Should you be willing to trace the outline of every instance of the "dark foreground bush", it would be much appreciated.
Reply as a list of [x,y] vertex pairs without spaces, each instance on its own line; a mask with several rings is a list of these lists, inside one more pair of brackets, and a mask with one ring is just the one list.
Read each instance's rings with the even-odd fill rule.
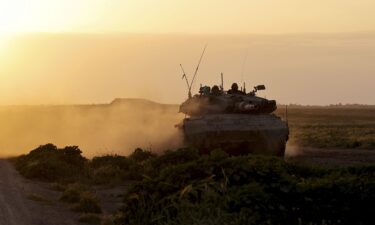
[[95,194],[89,191],[89,188],[81,184],[75,183],[76,184],[71,184],[67,186],[65,190],[62,193],[60,200],[66,202],[71,203],[73,204],[71,208],[75,211],[85,213],[101,213],[101,208],[98,200]]
[[130,180],[139,180],[143,179],[145,164],[152,159],[157,157],[156,155],[148,151],[137,149],[128,157],[116,155],[107,155],[95,157],[91,160],[88,160],[81,155],[81,150],[76,146],[70,146],[60,149],[52,144],[45,144],[33,150],[28,154],[19,156],[13,160],[18,171],[27,178],[60,183],[72,183],[76,182],[89,184],[112,185],[118,184]]
[[82,223],[90,224],[94,224],[97,225],[101,224],[101,216],[97,214],[93,213],[84,213],[80,215],[78,221]]
[[86,191],[87,191],[87,187],[83,186],[82,184],[76,183],[75,184],[71,184],[67,186],[65,190],[63,190],[60,200],[70,203],[76,203],[80,201],[82,193]]
[[231,224],[235,225],[256,224],[369,224],[375,211],[372,206],[375,199],[375,166],[329,169],[311,167],[286,163],[282,159],[270,157],[250,156],[229,157],[224,153],[216,151],[209,156],[193,157],[178,164],[165,162],[168,157],[174,159],[178,153],[174,152],[167,152],[164,156],[154,159],[151,164],[156,166],[158,174],[145,179],[133,186],[126,196],[124,205],[117,217],[117,224],[133,224],[137,225],[160,224],[207,224],[224,225]]
[[74,205],[73,206],[73,210],[84,213],[97,213],[95,214],[101,213],[101,208],[99,204],[99,202],[97,198],[93,193],[89,192],[85,192],[81,193],[79,201]]
[[41,180],[46,181],[52,181],[71,180],[83,175],[84,171],[85,164],[87,160],[80,154],[82,153],[77,146],[68,146],[62,149],[58,149],[55,145],[51,144],[47,144],[39,147],[33,150],[27,155],[23,155],[17,158],[15,163],[16,167],[20,173],[24,176],[28,178],[32,178]]
[[[82,157],[78,147],[68,147],[60,149],[51,144],[40,147],[16,159],[17,169],[26,177],[50,181],[89,181],[85,184],[99,183],[104,184],[133,180],[139,180],[126,194],[124,205],[115,217],[118,224],[148,225],[197,224],[233,225],[262,224],[369,224],[375,212],[373,205],[375,198],[375,166],[368,166],[330,169],[289,163],[275,157],[249,156],[230,157],[224,152],[217,150],[208,155],[201,155],[193,149],[181,149],[174,151],[168,151],[158,157],[149,152],[138,149],[129,157],[117,156],[109,156],[95,157],[91,162]],[[90,194],[80,185],[69,185],[62,195],[62,200],[74,203],[74,209],[84,213],[97,213],[101,211],[95,195]]]
[[95,184],[117,184],[122,182],[126,180],[137,180],[142,179],[142,167],[139,162],[136,161],[129,157],[122,156],[116,155],[104,155],[106,156],[94,157],[90,163],[90,180]]

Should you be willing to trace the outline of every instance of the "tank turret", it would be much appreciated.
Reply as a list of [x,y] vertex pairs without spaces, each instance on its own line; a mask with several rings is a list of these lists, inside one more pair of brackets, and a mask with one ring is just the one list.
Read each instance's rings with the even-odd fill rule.
[[237,90],[236,87],[238,87],[236,83],[234,83],[231,89],[226,92],[220,91],[216,85],[211,89],[210,87],[206,86],[200,88],[199,94],[187,99],[180,107],[180,112],[181,112],[190,116],[196,116],[208,114],[229,113],[258,114],[266,114],[274,112],[277,108],[275,100],[268,100],[264,98],[259,97],[255,94],[257,90],[265,90],[265,85],[260,85],[256,86],[252,92],[246,93],[242,91]]

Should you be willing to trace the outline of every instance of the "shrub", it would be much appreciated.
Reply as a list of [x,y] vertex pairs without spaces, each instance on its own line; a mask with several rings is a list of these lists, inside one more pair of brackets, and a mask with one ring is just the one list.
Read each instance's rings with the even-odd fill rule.
[[84,213],[80,215],[78,221],[84,223],[91,224],[95,224],[97,225],[101,224],[101,216],[97,214],[91,213]]
[[53,181],[72,180],[84,175],[84,170],[85,164],[87,160],[81,156],[82,151],[76,146],[68,146],[62,149],[58,149],[55,145],[51,144],[47,144],[38,147],[30,152],[29,154],[18,157],[15,163],[17,170],[24,176],[28,178],[32,178],[41,180],[46,181]]
[[[368,166],[344,168],[333,168],[329,169],[286,162],[278,158],[252,155],[244,156],[229,157],[219,151],[203,156],[195,156],[192,151],[187,149],[174,152],[169,151],[163,155],[149,161],[147,165],[151,168],[155,165],[154,175],[133,185],[126,195],[124,204],[116,218],[117,224],[161,224],[165,225],[180,224],[296,224],[363,224],[371,220],[373,212],[370,206],[375,199],[375,166]],[[182,151],[186,151],[187,158],[183,157]]]
[[201,157],[200,156],[199,152],[197,150],[188,148],[182,148],[175,151],[168,150],[166,151],[161,155],[151,159],[147,162],[145,164],[145,174],[149,176],[154,176],[160,173],[161,170],[169,166],[181,164],[195,160],[196,160]]
[[49,186],[49,187],[51,190],[60,191],[65,191],[67,187],[66,186],[66,185],[60,183],[54,182],[56,183],[51,183]]
[[63,192],[60,198],[60,200],[71,203],[75,203],[80,201],[82,193],[86,191],[87,189],[87,188],[80,184],[76,183],[74,184],[68,185],[68,186]]
[[94,184],[113,184],[120,183],[123,179],[124,175],[124,171],[122,171],[119,167],[110,165],[106,165],[108,166],[103,166],[98,168],[93,171],[92,180]]
[[157,157],[156,156],[156,155],[150,151],[143,150],[143,149],[138,148],[128,157],[132,160],[133,160],[138,163],[141,163],[149,159]]
[[96,196],[90,192],[82,192],[80,196],[79,202],[74,205],[73,206],[73,210],[84,213],[97,213],[95,214],[101,213],[101,209],[99,203],[99,202]]
[[111,165],[111,166],[115,166],[122,170],[127,170],[134,164],[131,160],[126,157],[117,155],[105,155],[103,156],[95,157],[92,159],[90,164],[92,168],[96,169],[101,167]]
[[125,180],[133,179],[142,179],[142,166],[137,162],[133,160],[123,156],[113,155],[104,155],[106,156],[94,157],[90,163],[90,169],[91,179],[94,184],[116,184],[121,182]]

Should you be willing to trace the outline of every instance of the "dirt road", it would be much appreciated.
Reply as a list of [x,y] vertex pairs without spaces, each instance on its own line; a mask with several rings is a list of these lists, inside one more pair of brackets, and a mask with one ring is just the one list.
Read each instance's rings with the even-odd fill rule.
[[77,215],[69,211],[66,205],[58,201],[59,193],[49,189],[47,184],[27,180],[20,176],[11,164],[11,163],[6,160],[0,159],[0,225],[73,225],[78,224],[77,219]]

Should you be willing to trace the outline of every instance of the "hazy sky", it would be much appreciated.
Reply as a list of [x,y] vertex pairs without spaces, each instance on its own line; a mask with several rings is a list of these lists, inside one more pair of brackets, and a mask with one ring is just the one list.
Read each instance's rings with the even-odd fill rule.
[[297,32],[344,32],[373,30],[375,26],[375,16],[373,12],[375,7],[375,0],[326,0],[322,1],[304,0],[181,0],[50,0],[0,0],[0,32],[113,32],[130,32],[153,33],[166,32],[211,33],[274,33]]
[[373,63],[375,56],[375,0],[330,0],[322,1],[300,0],[239,0],[235,1],[211,0],[170,1],[164,0],[133,1],[125,0],[10,0],[0,0],[0,104],[51,104],[108,102],[117,97],[141,97],[163,102],[178,103],[186,97],[179,64],[183,64],[191,76],[203,46],[208,43],[207,53],[204,58],[197,82],[211,85],[218,82],[220,72],[224,72],[228,88],[232,81],[246,81],[249,87],[262,82],[269,88],[260,95],[276,99],[283,103],[326,104],[342,102],[375,104],[373,85],[375,81],[375,67]]

